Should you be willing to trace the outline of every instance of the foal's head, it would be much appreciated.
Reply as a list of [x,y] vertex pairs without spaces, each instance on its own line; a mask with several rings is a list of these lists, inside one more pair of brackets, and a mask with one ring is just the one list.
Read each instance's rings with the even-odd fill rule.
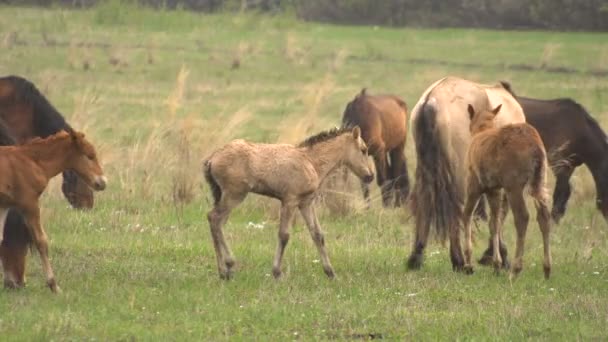
[[480,132],[494,127],[494,119],[500,110],[503,104],[498,105],[497,107],[490,111],[486,110],[481,110],[476,112],[473,106],[469,104],[467,109],[470,117],[470,131],[471,135],[475,135],[475,134]]
[[92,188],[97,191],[105,190],[107,180],[99,163],[95,149],[91,143],[85,139],[85,137],[83,133],[70,130],[68,133],[71,140],[71,147],[67,163],[68,168],[73,170]]
[[358,125],[352,129],[352,133],[347,136],[347,152],[345,158],[345,165],[354,173],[366,183],[370,183],[374,177],[373,171],[368,156],[368,148],[367,146],[361,137],[361,131]]

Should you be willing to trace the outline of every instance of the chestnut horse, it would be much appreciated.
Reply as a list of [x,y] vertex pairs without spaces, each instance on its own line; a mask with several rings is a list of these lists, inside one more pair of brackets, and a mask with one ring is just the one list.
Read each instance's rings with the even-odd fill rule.
[[[71,129],[63,117],[41,93],[32,82],[18,76],[0,77],[0,117],[4,122],[12,136],[16,139],[17,143],[22,143],[36,137],[45,138],[62,130],[67,130]],[[92,208],[94,199],[92,190],[70,170],[65,170],[63,174],[62,192],[73,208],[85,209]]]
[[[384,208],[393,205],[398,208],[406,199],[409,192],[409,181],[406,160],[404,153],[407,134],[407,104],[395,95],[369,95],[364,87],[354,99],[347,104],[342,120],[342,127],[349,127],[360,126],[361,134],[375,163],[377,179],[377,183],[381,188],[382,198]],[[369,187],[366,183],[362,182],[363,195],[368,207],[370,206]]]
[[[48,248],[47,235],[40,222],[40,216],[39,197],[44,191],[50,179],[66,169],[72,169],[92,188],[99,191],[106,188],[106,179],[99,164],[94,147],[85,139],[83,134],[69,129],[69,133],[63,131],[44,139],[36,138],[21,145],[0,147],[0,218],[0,235],[3,239],[0,245],[5,245],[4,237],[10,238],[9,234],[4,235],[5,221],[10,208],[14,208],[22,214],[29,235],[40,255],[43,270],[46,277],[47,284],[54,293],[59,291],[48,256]],[[14,272],[13,266],[6,267],[5,259],[10,263],[15,261],[10,257],[6,255],[7,248],[3,248],[3,260],[5,272],[5,287],[19,287],[24,285],[23,272]],[[21,278],[15,278],[15,274]]]
[[416,175],[411,204],[415,223],[415,239],[412,252],[408,261],[408,268],[415,269],[421,268],[424,250],[429,237],[430,227],[434,226],[440,238],[445,240],[449,234],[450,244],[450,253],[453,269],[459,271],[463,269],[464,263],[460,240],[460,226],[465,187],[466,170],[464,161],[471,137],[469,129],[470,119],[466,109],[469,103],[480,110],[488,110],[502,103],[502,109],[496,118],[496,126],[525,121],[523,111],[513,96],[501,85],[485,85],[454,77],[447,77],[437,81],[426,89],[412,111],[410,125],[413,129],[417,159]]
[[325,248],[324,236],[314,209],[313,203],[320,187],[330,172],[343,165],[347,167],[359,177],[369,184],[373,179],[373,171],[367,155],[367,147],[361,136],[360,127],[329,130],[313,136],[296,146],[288,144],[264,144],[252,143],[242,140],[235,140],[214,152],[204,163],[204,176],[211,189],[214,201],[214,206],[207,216],[209,222],[220,278],[230,280],[235,260],[223,236],[222,228],[232,210],[245,199],[246,195],[251,192],[278,199],[281,203],[279,231],[278,235],[279,241],[274,260],[272,272],[276,279],[282,275],[281,264],[285,248],[289,240],[289,227],[297,208],[302,215],[320,255],[324,271],[328,277],[334,278],[334,271]]
[[496,128],[493,120],[500,110],[501,104],[491,111],[485,109],[476,112],[473,106],[469,104],[468,109],[471,118],[470,131],[472,136],[466,159],[467,174],[466,183],[466,198],[464,210],[465,248],[465,272],[470,274],[474,271],[471,260],[472,250],[471,217],[481,195],[486,194],[490,208],[490,230],[493,247],[493,262],[496,273],[499,273],[503,263],[499,249],[502,234],[501,201],[501,189],[505,192],[512,210],[517,233],[517,242],[514,262],[511,271],[511,276],[516,276],[523,268],[523,260],[524,245],[529,216],[524,197],[524,190],[528,187],[535,204],[537,212],[537,220],[543,237],[544,255],[543,265],[545,278],[549,278],[551,270],[551,258],[549,237],[551,220],[546,189],[546,177],[547,163],[546,152],[538,132],[528,123],[511,124]]

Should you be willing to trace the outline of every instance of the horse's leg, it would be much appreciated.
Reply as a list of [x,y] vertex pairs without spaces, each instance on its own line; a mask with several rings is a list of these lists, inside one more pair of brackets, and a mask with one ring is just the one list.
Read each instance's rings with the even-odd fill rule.
[[501,254],[499,249],[500,243],[501,230],[500,217],[500,210],[501,202],[500,191],[488,191],[486,195],[490,209],[490,238],[492,242],[493,252],[492,250],[493,259],[493,263],[495,271],[498,275],[502,266],[502,259]]
[[6,220],[9,210],[9,208],[4,208],[0,207],[0,244],[2,244],[4,237],[5,224]]
[[246,195],[246,193],[240,194],[235,196],[224,192],[220,200],[208,214],[207,217],[209,223],[217,261],[218,271],[221,278],[226,280],[231,278],[232,274],[232,270],[231,270],[235,263],[234,258],[225,240],[222,229],[227,220],[232,209],[242,202]]
[[550,240],[551,220],[549,211],[546,199],[541,197],[544,195],[539,195],[540,197],[535,199],[535,204],[537,212],[537,221],[542,234],[543,239],[544,255],[544,261],[543,265],[544,275],[547,280],[550,277],[552,260],[550,248]]
[[481,196],[481,192],[477,183],[473,177],[468,178],[467,194],[463,215],[463,220],[465,236],[465,264],[463,269],[466,274],[471,274],[474,272],[471,260],[472,250],[472,245],[471,219],[475,206]]
[[48,240],[47,235],[40,222],[40,210],[36,203],[35,205],[23,208],[22,212],[27,226],[30,231],[34,241],[34,243],[39,253],[41,261],[42,269],[45,274],[48,287],[55,293],[59,293],[60,289],[56,282],[54,274],[48,255]]
[[371,207],[370,192],[369,184],[362,181],[360,182],[365,204],[367,209],[370,209]]
[[405,156],[404,153],[404,144],[394,149],[389,152],[391,162],[390,165],[391,170],[390,173],[391,182],[393,183],[393,188],[395,203],[395,207],[400,207],[406,200],[409,193],[409,181]]
[[389,183],[387,178],[388,166],[386,151],[382,148],[378,148],[373,155],[377,174],[376,176],[378,185],[381,189],[382,200],[384,208],[390,206],[390,188],[391,184]]
[[311,201],[307,201],[301,204],[299,208],[308,228],[312,238],[318,250],[322,263],[325,274],[330,278],[334,278],[335,274],[325,248],[325,244],[324,235],[321,228],[311,200]]
[[4,288],[17,288],[25,286],[25,265],[27,253],[27,244],[18,242],[9,246],[5,245],[0,245],[0,258],[2,262],[2,266],[4,271]]
[[566,210],[567,203],[571,194],[571,186],[569,181],[575,168],[567,167],[562,167],[564,168],[559,168],[557,172],[555,173],[556,179],[555,187],[553,195],[553,208],[551,214],[552,218],[557,224],[563,216]]
[[290,235],[289,232],[290,224],[292,221],[293,216],[295,212],[296,204],[291,200],[283,199],[280,214],[280,223],[278,235],[279,241],[275,256],[273,263],[273,267],[272,271],[274,278],[278,278],[282,275],[281,266],[282,260],[285,248],[289,240]]
[[520,273],[523,267],[523,257],[525,238],[527,227],[529,220],[529,215],[523,195],[523,188],[519,188],[514,190],[510,189],[507,190],[507,194],[512,210],[517,233],[517,239],[515,257],[511,270],[511,278]]

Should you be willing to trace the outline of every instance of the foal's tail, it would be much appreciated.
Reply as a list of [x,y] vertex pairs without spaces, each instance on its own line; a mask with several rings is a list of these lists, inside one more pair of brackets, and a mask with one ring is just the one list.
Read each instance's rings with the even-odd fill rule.
[[430,225],[434,225],[438,237],[442,240],[446,239],[450,230],[458,227],[460,222],[462,200],[454,180],[453,170],[445,149],[442,145],[436,125],[437,110],[435,103],[430,104],[428,100],[423,104],[413,125],[417,161],[414,190],[412,196],[411,207],[416,223],[416,230],[425,229]]
[[534,198],[537,203],[537,205],[541,204],[546,206],[548,199],[548,195],[546,187],[546,177],[548,166],[547,157],[544,148],[539,147],[535,153],[533,159],[534,167],[532,177],[529,182],[529,191],[530,195]]
[[221,189],[219,185],[211,173],[211,160],[209,159],[204,161],[203,172],[204,172],[204,176],[211,189],[214,200],[214,205],[217,205],[221,199],[222,193]]

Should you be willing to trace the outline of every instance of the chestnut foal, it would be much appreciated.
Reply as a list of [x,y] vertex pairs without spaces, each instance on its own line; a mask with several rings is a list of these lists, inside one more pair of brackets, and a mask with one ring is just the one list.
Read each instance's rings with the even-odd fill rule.
[[[92,144],[84,138],[84,134],[71,130],[61,131],[45,139],[36,138],[22,145],[0,147],[0,204],[0,245],[4,234],[4,224],[10,207],[17,210],[23,215],[30,236],[40,255],[42,268],[46,276],[47,285],[54,292],[59,292],[48,255],[48,246],[47,235],[40,222],[40,211],[39,198],[47,186],[50,179],[67,169],[73,170],[92,188],[97,191],[104,190],[106,186],[106,179],[97,158],[95,149]],[[23,286],[23,279],[14,279],[14,273],[8,272],[5,266],[5,278],[4,283],[6,287],[18,287]],[[4,265],[11,263],[11,255],[3,255],[2,260]]]

